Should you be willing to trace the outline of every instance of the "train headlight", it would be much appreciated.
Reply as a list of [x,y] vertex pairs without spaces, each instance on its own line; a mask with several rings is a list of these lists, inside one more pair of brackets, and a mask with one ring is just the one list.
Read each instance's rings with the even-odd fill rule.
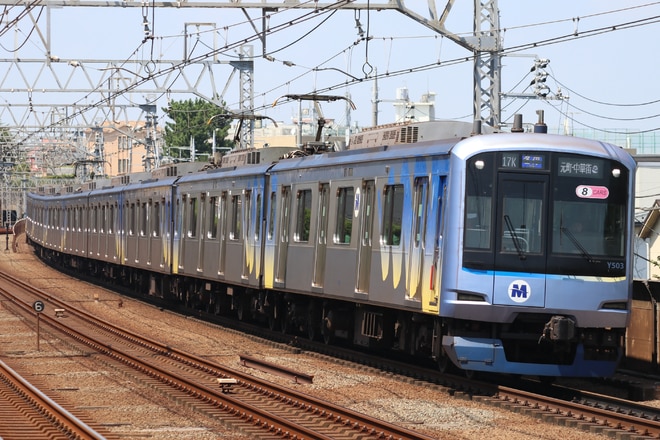
[[481,170],[485,167],[485,162],[482,160],[478,160],[474,162],[474,164],[476,169]]
[[621,173],[621,170],[617,168],[613,169],[612,168],[612,173],[613,177],[617,178],[620,177]]

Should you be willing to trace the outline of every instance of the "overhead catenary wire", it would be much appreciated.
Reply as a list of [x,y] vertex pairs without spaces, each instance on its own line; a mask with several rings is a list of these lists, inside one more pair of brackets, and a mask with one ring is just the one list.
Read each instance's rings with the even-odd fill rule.
[[[216,55],[239,47],[247,43],[259,39],[258,35],[252,36],[235,42],[220,49],[196,56],[182,62],[156,72],[151,73],[148,77],[139,79],[120,90],[110,93],[105,97],[91,104],[87,105],[59,120],[37,130],[17,141],[19,144],[25,142],[39,133],[50,128],[71,120],[84,113],[109,102],[118,97],[135,89],[139,86],[147,82],[174,72],[179,71],[189,64],[199,62],[210,58]],[[334,3],[330,6],[310,11],[300,16],[285,23],[280,24],[271,28],[270,32],[276,32],[281,31],[287,28],[291,25],[303,22],[319,16],[319,13],[327,12],[336,9],[337,5],[346,3],[349,0],[345,0]]]
[[[633,21],[577,32],[567,35],[563,35],[507,48],[503,50],[503,54],[514,53],[542,46],[561,43],[566,41],[594,36],[607,32],[611,32],[654,24],[660,22],[660,16],[655,16]],[[257,39],[257,35],[242,39],[231,44],[227,44],[223,47],[192,58],[181,63],[159,71],[153,72],[145,79],[139,80],[123,89],[111,94],[110,98],[114,99],[120,95],[131,91],[145,82],[170,73],[174,70],[184,68],[188,63],[197,62],[221,54],[225,54],[233,48]],[[450,60],[434,62],[388,72],[387,77],[392,77],[417,72],[421,72],[451,65],[473,61],[473,55]],[[283,27],[300,23],[310,18],[310,14],[305,14],[300,17],[269,29],[269,33],[280,31]],[[350,79],[337,84],[327,86],[315,91],[320,92],[326,92],[349,86],[358,81]],[[97,107],[108,101],[107,97],[83,108],[64,119],[69,120],[84,112]],[[348,3],[344,1],[335,3],[329,8],[314,10],[311,14],[318,17],[318,13],[336,9],[338,5]],[[372,74],[364,79],[371,80],[384,77],[384,74]],[[291,79],[278,87],[290,87],[292,81]],[[57,121],[52,125],[59,124],[66,121]],[[265,110],[256,107],[254,111]],[[368,44],[368,37],[364,41]]]

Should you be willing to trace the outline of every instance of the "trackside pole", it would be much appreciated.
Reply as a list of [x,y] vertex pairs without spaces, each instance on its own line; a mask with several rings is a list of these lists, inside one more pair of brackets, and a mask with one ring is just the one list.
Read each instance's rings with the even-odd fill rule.
[[45,307],[43,302],[38,300],[33,303],[33,308],[37,314],[37,351],[40,351],[40,316],[41,312],[43,312]]

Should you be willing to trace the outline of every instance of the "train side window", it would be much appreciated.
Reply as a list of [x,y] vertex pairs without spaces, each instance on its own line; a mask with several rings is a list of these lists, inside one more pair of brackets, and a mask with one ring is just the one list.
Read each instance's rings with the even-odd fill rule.
[[230,240],[238,240],[241,238],[240,233],[241,235],[242,204],[242,200],[240,195],[236,195],[231,197],[231,211]]
[[189,214],[188,219],[189,217],[188,230],[188,237],[193,238],[197,237],[197,228],[198,206],[198,201],[196,197],[191,197],[189,204]]
[[261,194],[257,194],[256,203],[256,207],[255,230],[255,234],[254,232],[255,241],[259,241],[260,237],[261,227],[262,223],[261,218],[262,200],[262,196]]
[[296,228],[294,238],[295,242],[306,242],[309,240],[311,219],[312,192],[310,188],[305,190],[301,190],[297,192]]
[[105,233],[107,229],[106,226],[106,206],[104,205],[102,206],[101,207],[101,222],[100,231],[101,233]]
[[218,196],[213,196],[209,198],[209,203],[211,214],[209,217],[208,234],[208,238],[213,239],[217,238],[218,222],[219,215],[218,204]]
[[272,191],[270,197],[269,219],[268,222],[268,240],[272,240],[274,235],[276,206],[276,191]]
[[134,203],[130,203],[129,214],[129,235],[131,236],[135,235],[136,221],[136,208]]
[[403,205],[404,193],[402,183],[395,185],[387,185],[384,189],[384,200],[383,217],[381,235],[381,241],[382,245],[393,246],[399,246],[401,241],[403,210]]
[[199,235],[202,239],[208,237],[209,233],[208,227],[209,223],[207,220],[207,215],[206,194],[202,193],[200,197],[198,217],[199,217]]
[[290,186],[286,186],[282,188],[282,193],[281,198],[282,202],[281,213],[281,220],[280,236],[279,238],[281,243],[289,243],[289,219],[290,211],[289,213],[290,205]]
[[318,212],[317,216],[318,218],[317,235],[318,245],[325,245],[327,242],[327,227],[328,221],[329,187],[329,183],[324,183],[319,185],[319,195]]
[[218,211],[219,227],[218,233],[220,240],[224,242],[226,238],[227,228],[227,218],[228,212],[227,214],[228,209],[227,204],[228,204],[227,197],[227,192],[223,192],[220,198],[220,203],[218,207]]
[[98,223],[97,219],[98,215],[98,208],[97,206],[93,206],[91,214],[92,216],[91,223],[93,224],[91,225],[93,233],[97,233],[98,227]]
[[161,210],[160,202],[157,201],[152,204],[151,228],[153,237],[159,237],[161,233],[160,230],[160,208]]
[[415,219],[414,222],[414,244],[415,248],[420,247],[420,243],[423,247],[423,242],[426,225],[426,205],[427,201],[428,177],[415,178],[414,210]]
[[245,204],[245,227],[244,225],[245,237],[248,238],[249,236],[249,231],[251,224],[251,210],[252,190],[246,190],[244,195],[245,201],[244,206]]
[[180,206],[181,202],[179,198],[177,198],[175,202],[175,206],[174,208],[175,212],[174,215],[175,226],[173,229],[173,234],[175,238],[178,238],[182,230],[182,224],[183,220],[181,218],[181,210]]
[[333,239],[334,243],[339,244],[350,244],[351,240],[353,219],[354,195],[354,187],[344,187],[342,188],[338,188],[337,195],[337,203],[336,222],[335,233]]
[[116,222],[115,213],[115,205],[110,205],[109,208],[109,212],[108,233],[110,234],[114,232]]
[[140,215],[139,213],[140,219],[140,227],[139,234],[142,238],[143,237],[147,235],[148,212],[148,206],[146,202],[141,203]]
[[115,208],[116,205],[110,205],[110,226],[108,226],[109,232],[113,234],[113,231],[117,230],[117,211]]

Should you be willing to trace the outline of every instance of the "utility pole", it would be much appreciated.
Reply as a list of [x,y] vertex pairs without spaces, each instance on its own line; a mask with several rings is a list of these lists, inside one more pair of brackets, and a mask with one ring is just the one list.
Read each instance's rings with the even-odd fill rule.
[[160,157],[156,143],[156,138],[157,134],[156,129],[156,105],[152,104],[145,104],[139,106],[146,114],[145,119],[145,147],[146,151],[143,165],[145,171],[151,171],[160,166]]
[[546,84],[548,74],[546,70],[545,70],[550,62],[550,59],[542,59],[536,58],[534,61],[534,65],[531,67],[530,72],[535,72],[534,77],[530,82],[529,87],[533,86],[532,93],[516,93],[502,94],[503,98],[541,99],[546,100],[569,100],[568,96],[564,95],[560,88],[556,93],[552,94],[550,89]]

